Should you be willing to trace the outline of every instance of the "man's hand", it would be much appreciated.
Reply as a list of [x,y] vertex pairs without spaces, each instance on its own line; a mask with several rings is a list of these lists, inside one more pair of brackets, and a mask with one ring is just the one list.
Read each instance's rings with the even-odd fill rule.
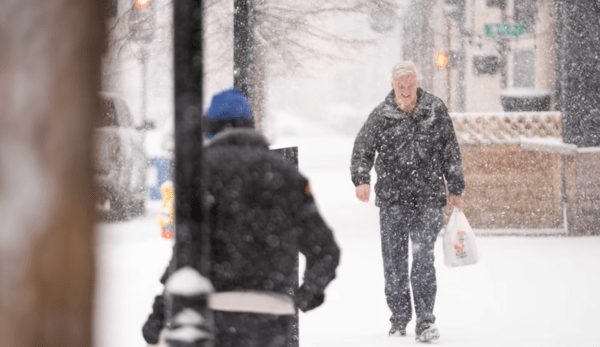
[[368,184],[363,184],[356,187],[356,196],[359,200],[363,202],[367,202],[369,201],[370,193],[370,185]]
[[461,196],[453,195],[449,195],[450,203],[452,206],[456,206],[461,211],[463,210],[462,205],[462,201]]

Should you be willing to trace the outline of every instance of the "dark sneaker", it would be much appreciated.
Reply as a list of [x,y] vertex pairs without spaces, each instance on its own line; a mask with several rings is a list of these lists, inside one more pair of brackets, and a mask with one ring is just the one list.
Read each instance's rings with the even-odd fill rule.
[[389,332],[389,336],[405,336],[406,334],[406,329],[407,323],[403,322],[398,322],[400,323],[392,323],[392,326]]
[[416,334],[416,340],[420,342],[428,342],[436,340],[440,337],[439,331],[436,325],[428,321],[424,321],[417,324],[415,332]]

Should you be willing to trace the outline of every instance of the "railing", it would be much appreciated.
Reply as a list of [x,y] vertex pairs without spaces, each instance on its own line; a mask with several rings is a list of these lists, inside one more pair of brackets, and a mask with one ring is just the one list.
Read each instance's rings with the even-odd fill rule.
[[556,139],[562,142],[563,131],[562,124],[562,114],[559,112],[492,112],[488,113],[450,113],[452,119],[459,143],[482,143],[489,142],[493,143],[504,142],[522,138],[543,138]]

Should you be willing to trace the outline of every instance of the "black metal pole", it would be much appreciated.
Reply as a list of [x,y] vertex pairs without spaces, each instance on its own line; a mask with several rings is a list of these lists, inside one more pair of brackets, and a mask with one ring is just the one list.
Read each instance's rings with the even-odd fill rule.
[[[210,236],[206,220],[203,199],[204,195],[205,177],[202,172],[202,132],[201,128],[203,59],[202,48],[202,0],[174,0],[174,75],[175,125],[175,225],[174,272],[167,281],[165,291],[167,300],[166,315],[169,325],[166,341],[172,347],[187,347],[214,346],[212,314],[207,306],[208,296],[212,289],[209,278],[210,262]],[[195,333],[190,335],[190,329]]]
[[176,252],[177,268],[185,266],[191,266],[199,270],[202,275],[208,276],[209,272],[208,255],[208,249],[195,249],[196,244],[208,245],[209,234],[204,221],[202,180],[206,178],[201,175],[202,139],[201,123],[202,109],[202,69],[201,16],[201,0],[174,0],[175,27],[174,38],[175,140],[175,180]]
[[254,36],[253,32],[254,24],[254,19],[253,0],[234,0],[234,85],[247,97],[251,104],[253,100],[254,73]]

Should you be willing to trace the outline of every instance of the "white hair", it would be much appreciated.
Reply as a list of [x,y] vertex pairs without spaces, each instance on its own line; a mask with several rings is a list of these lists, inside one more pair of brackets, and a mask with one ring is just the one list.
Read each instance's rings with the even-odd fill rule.
[[415,64],[411,61],[402,61],[393,66],[392,71],[391,82],[393,83],[399,79],[410,75],[414,73],[418,81],[419,77]]

